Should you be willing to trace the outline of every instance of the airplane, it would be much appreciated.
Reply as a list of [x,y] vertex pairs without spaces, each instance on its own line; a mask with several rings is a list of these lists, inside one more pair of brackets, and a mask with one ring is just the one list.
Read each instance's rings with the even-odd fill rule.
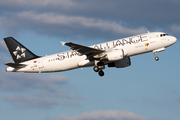
[[106,65],[109,67],[123,68],[131,65],[131,57],[137,55],[149,52],[154,52],[155,60],[158,61],[160,57],[157,57],[157,52],[164,51],[166,47],[173,45],[177,40],[177,38],[169,35],[163,32],[147,32],[149,33],[146,33],[130,37],[125,38],[103,43],[90,46],[86,46],[70,42],[61,42],[63,47],[65,45],[71,48],[71,50],[47,56],[42,57],[36,55],[12,37],[3,38],[7,47],[13,59],[14,63],[6,63],[5,65],[10,66],[6,68],[7,73],[8,72],[33,73],[59,72],[70,70],[78,68],[89,67],[93,66],[93,70],[99,74],[99,76],[104,76],[103,68],[104,70]]

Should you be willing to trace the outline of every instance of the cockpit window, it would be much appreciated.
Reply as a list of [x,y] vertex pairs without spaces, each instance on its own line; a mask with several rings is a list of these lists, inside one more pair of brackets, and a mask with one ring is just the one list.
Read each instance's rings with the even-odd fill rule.
[[167,34],[161,34],[160,37],[167,36],[169,35]]

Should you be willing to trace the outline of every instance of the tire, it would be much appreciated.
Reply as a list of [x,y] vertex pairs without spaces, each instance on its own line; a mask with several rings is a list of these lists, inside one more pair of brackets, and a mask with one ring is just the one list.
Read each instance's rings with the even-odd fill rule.
[[159,57],[155,57],[155,60],[158,61],[159,59]]
[[105,64],[103,62],[99,62],[98,61],[97,66],[103,66]]
[[98,70],[100,69],[96,66],[94,66],[93,70],[96,72],[100,71]]
[[104,73],[101,69],[99,72],[99,76],[104,76]]

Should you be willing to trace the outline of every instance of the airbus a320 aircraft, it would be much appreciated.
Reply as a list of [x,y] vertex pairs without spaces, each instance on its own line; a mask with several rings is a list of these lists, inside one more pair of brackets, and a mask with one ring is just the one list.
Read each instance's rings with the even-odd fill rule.
[[99,73],[100,76],[104,76],[104,72],[101,70],[105,69],[105,64],[109,67],[113,67],[120,68],[127,67],[131,65],[130,58],[132,56],[149,52],[153,52],[157,62],[159,59],[156,55],[157,51],[158,52],[164,51],[166,47],[170,46],[178,40],[174,37],[162,32],[153,32],[151,33],[149,32],[147,33],[130,37],[116,40],[95,45],[91,46],[85,46],[77,44],[70,42],[60,42],[64,45],[68,46],[73,50],[42,57],[38,56],[33,53],[13,38],[12,37],[4,38],[4,40],[15,63],[6,63],[5,65],[10,66],[5,70],[8,72],[38,73],[53,72],[60,72],[83,67],[87,67],[94,66],[93,69],[94,71]]

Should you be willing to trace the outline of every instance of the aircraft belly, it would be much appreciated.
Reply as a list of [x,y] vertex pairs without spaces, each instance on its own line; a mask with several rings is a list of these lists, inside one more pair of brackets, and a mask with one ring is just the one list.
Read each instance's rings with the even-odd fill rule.
[[60,71],[70,70],[73,69],[78,68],[78,64],[76,60],[77,59],[70,59],[63,61],[59,62],[58,66],[59,66]]
[[73,69],[78,68],[77,60],[72,58],[63,60],[52,61],[44,63],[45,71],[46,72],[56,72],[69,70]]

